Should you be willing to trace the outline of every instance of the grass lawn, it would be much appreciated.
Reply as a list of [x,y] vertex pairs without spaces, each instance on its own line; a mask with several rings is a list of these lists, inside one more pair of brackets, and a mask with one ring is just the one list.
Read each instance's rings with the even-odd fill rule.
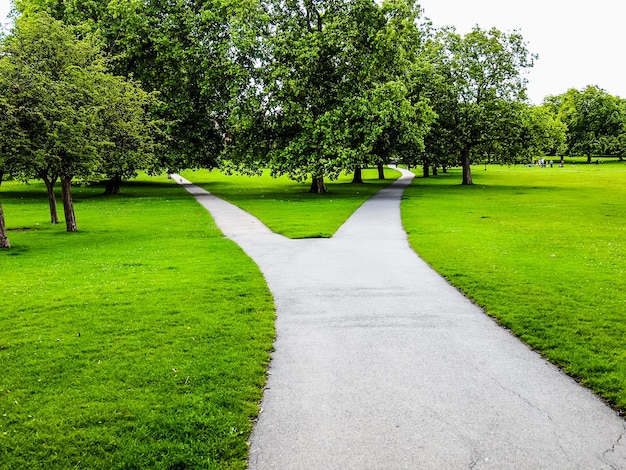
[[79,234],[66,234],[64,224],[50,226],[44,185],[4,182],[0,189],[12,250],[0,250],[0,469],[85,468],[93,469],[154,468],[245,468],[248,449],[246,444],[261,396],[273,338],[274,307],[270,293],[256,265],[234,244],[219,233],[210,216],[181,188],[165,178],[144,178],[123,187],[121,196],[102,196],[102,187],[74,188]]
[[397,170],[385,168],[385,180],[379,180],[377,169],[363,169],[363,184],[351,184],[352,175],[342,175],[337,181],[326,181],[328,193],[322,194],[309,194],[310,181],[305,183],[294,182],[286,177],[272,178],[266,173],[260,177],[226,175],[217,171],[192,171],[181,173],[185,178],[254,215],[261,220],[272,230],[290,238],[319,238],[331,237],[352,213],[372,195],[401,175]]
[[626,411],[626,186],[626,164],[615,162],[602,165],[566,164],[564,168],[506,167],[489,166],[486,172],[481,165],[473,168],[474,186],[461,186],[460,169],[433,178],[418,178],[406,192],[402,205],[403,221],[413,248],[431,265],[505,326],[546,357],[580,380],[622,411]]

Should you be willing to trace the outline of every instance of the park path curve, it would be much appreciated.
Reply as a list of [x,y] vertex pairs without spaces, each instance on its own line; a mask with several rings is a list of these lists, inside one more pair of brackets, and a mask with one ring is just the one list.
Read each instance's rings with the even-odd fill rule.
[[411,250],[400,220],[400,198],[414,176],[403,169],[403,177],[365,202],[330,239],[291,240],[273,233],[251,215],[175,175],[176,179],[209,211],[224,234],[237,243],[257,262],[274,296],[277,309],[276,340],[260,415],[251,438],[249,468],[259,470],[344,469],[626,469],[626,422],[588,390],[578,384],[495,323],[429,267]]

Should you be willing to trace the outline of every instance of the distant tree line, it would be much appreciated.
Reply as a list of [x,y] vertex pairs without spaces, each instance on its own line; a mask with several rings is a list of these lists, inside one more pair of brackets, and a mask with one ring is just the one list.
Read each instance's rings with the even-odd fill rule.
[[[451,28],[433,29],[415,0],[159,0],[15,0],[15,28],[0,40],[0,176],[42,179],[48,189],[51,222],[58,223],[54,185],[60,183],[67,231],[76,231],[71,194],[72,182],[106,180],[108,193],[119,192],[119,183],[141,171],[158,172],[197,168],[219,168],[253,174],[263,169],[301,181],[311,179],[311,192],[325,192],[325,179],[353,170],[356,183],[364,166],[382,166],[391,161],[424,168],[424,175],[453,166],[463,166],[462,184],[472,184],[471,165],[477,162],[526,162],[539,155],[609,155],[622,158],[626,152],[626,104],[595,86],[547,98],[541,107],[527,103],[524,73],[535,61],[520,33],[476,28],[463,36]],[[0,246],[8,246],[0,205]]]

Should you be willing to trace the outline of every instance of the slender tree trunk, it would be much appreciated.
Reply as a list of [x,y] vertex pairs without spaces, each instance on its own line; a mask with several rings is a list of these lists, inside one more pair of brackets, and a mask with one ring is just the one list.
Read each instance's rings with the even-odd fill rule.
[[325,193],[328,191],[325,184],[323,176],[312,177],[312,182],[310,190],[311,194],[312,193],[318,194]]
[[51,222],[53,224],[58,224],[59,222],[57,210],[56,198],[54,188],[56,181],[56,179],[42,178],[46,186],[47,190]]
[[426,159],[423,163],[423,177],[426,178],[430,176],[430,168],[429,164],[427,160]]
[[383,162],[379,162],[377,165],[378,171],[378,179],[380,180],[384,180],[385,178],[384,170],[384,166]]
[[352,182],[354,184],[361,184],[363,183],[362,174],[362,169],[360,165],[356,165]]
[[463,149],[461,153],[462,173],[462,185],[471,185],[473,184],[471,172],[470,159],[470,147],[466,145]]
[[62,195],[67,232],[77,232],[77,228],[73,204],[71,193],[71,178],[64,177],[61,181],[62,187]]
[[6,249],[10,248],[10,244],[7,235],[3,210],[1,202],[0,203],[0,249]]
[[438,174],[438,169],[436,165],[435,164],[432,168],[432,172],[433,176],[437,176]]

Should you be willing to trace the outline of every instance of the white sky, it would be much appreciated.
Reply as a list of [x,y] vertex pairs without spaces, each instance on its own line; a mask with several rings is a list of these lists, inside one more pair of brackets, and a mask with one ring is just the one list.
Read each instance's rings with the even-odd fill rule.
[[561,94],[572,88],[581,89],[588,85],[597,85],[611,94],[626,98],[626,65],[624,61],[626,42],[626,3],[622,0],[527,0],[523,1],[491,0],[420,0],[425,16],[431,20],[435,27],[455,26],[458,33],[467,33],[476,23],[485,30],[494,27],[507,32],[518,30],[524,38],[530,51],[540,56],[526,76],[529,80],[528,89],[529,99],[539,105],[545,96]]
[[[459,33],[467,33],[476,23],[485,30],[494,26],[503,31],[519,30],[526,40],[530,51],[540,56],[527,76],[529,97],[533,103],[539,104],[545,96],[564,93],[570,88],[581,89],[588,85],[597,85],[611,94],[626,98],[626,64],[624,60],[626,43],[626,2],[619,0],[528,0],[523,2],[502,0],[420,0],[425,14],[436,27],[455,26]],[[0,20],[5,17],[10,8],[10,0],[0,0]]]

